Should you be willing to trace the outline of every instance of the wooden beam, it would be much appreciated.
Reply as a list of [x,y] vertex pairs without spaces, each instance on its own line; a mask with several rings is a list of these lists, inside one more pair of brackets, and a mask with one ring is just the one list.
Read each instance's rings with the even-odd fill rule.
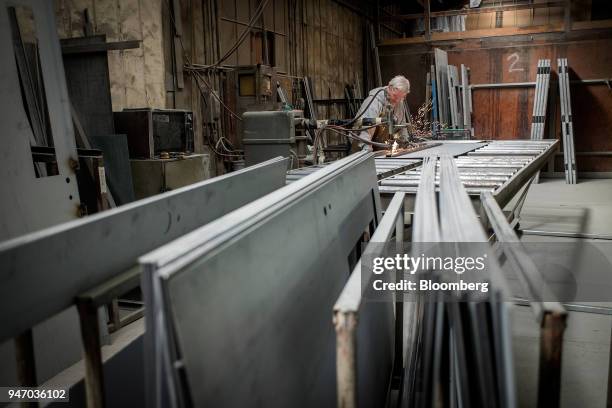
[[105,52],[113,50],[120,50],[140,48],[141,40],[131,40],[129,41],[124,41],[101,43],[97,44],[95,43],[79,45],[62,45],[62,54],[65,55],[69,54],[86,53],[90,53]]
[[[477,8],[442,11],[429,13],[431,17],[453,16],[460,15],[466,15],[487,13],[533,9],[557,7],[565,7],[565,1],[557,1],[552,2],[529,4],[520,4],[499,6],[483,7]],[[425,14],[423,13],[416,13],[412,14],[409,14],[393,16],[387,16],[382,19],[384,20],[411,20],[423,18]]]
[[425,5],[424,7],[425,11],[424,16],[424,20],[425,38],[428,40],[432,39],[431,38],[431,17],[430,0],[425,0]]
[[574,31],[580,30],[601,29],[605,29],[612,28],[612,18],[607,20],[586,21],[574,22],[571,23],[571,30]]
[[83,358],[85,365],[85,381],[86,402],[87,408],[105,408],[105,403],[103,372],[103,368],[100,339],[99,324],[97,312],[97,308],[92,302],[86,301],[77,301],[77,308],[79,313],[82,343],[83,341]]
[[571,29],[571,2],[570,0],[566,0],[565,2],[564,11],[564,24],[565,32],[568,33]]
[[562,364],[563,335],[566,325],[566,314],[548,313],[544,317],[541,327],[540,344],[540,356],[538,378],[538,407],[560,407],[560,399]]
[[405,38],[389,39],[382,41],[378,46],[387,46],[398,45],[417,44],[438,41],[446,41],[483,38],[506,36],[525,35],[558,32],[563,32],[563,24],[551,24],[553,25],[537,26],[524,28],[512,27],[490,29],[468,30],[469,31],[455,32],[431,33],[431,40],[428,40],[423,36]]

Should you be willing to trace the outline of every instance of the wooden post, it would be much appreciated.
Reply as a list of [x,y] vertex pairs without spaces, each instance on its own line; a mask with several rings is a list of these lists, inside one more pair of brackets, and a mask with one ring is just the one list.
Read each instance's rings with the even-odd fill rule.
[[424,21],[425,39],[430,41],[431,37],[431,15],[430,4],[430,0],[425,0],[424,15]]
[[564,14],[564,29],[567,34],[571,29],[571,0],[567,0],[565,1]]
[[122,327],[120,316],[118,303],[118,299],[116,298],[111,301],[111,302],[108,306],[110,320],[112,324],[112,328],[111,332],[114,332],[118,330]]
[[[35,359],[33,340],[32,329],[28,329],[15,338],[15,349],[17,368],[17,373],[19,384],[24,387],[33,387],[37,386]],[[24,402],[20,405],[23,407],[37,407],[39,403],[33,402]]]
[[83,344],[85,369],[85,378],[86,400],[88,408],[102,408],[105,406],[104,397],[103,374],[103,368],[101,352],[99,324],[98,321],[97,308],[93,302],[82,300],[78,300],[77,305],[79,314],[82,340]]
[[563,341],[563,336],[566,325],[566,315],[548,312],[543,316],[541,328],[540,347],[540,355],[538,379],[538,407],[559,407],[560,403],[561,375],[561,364]]

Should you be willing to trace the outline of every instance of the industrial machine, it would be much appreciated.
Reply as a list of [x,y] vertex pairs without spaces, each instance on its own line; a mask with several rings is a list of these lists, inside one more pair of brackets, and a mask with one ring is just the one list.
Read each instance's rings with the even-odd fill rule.
[[357,135],[361,130],[379,126],[386,126],[390,135],[396,135],[399,130],[408,126],[407,124],[398,124],[392,114],[382,118],[374,118],[358,117],[354,119],[341,120],[337,119],[317,120],[304,118],[303,111],[295,110],[286,111],[267,111],[247,112],[243,113],[243,142],[245,153],[246,165],[252,165],[279,155],[291,158],[291,169],[302,167],[309,161],[311,165],[325,161],[322,149],[316,149],[321,142],[317,136],[313,141],[308,134],[319,134],[327,130],[340,132],[351,139],[373,145],[377,150],[383,150],[383,154],[387,156],[395,156],[435,146],[438,144],[428,144],[394,137],[393,144],[390,139],[384,143],[373,142],[362,139]]
[[247,166],[265,161],[274,157],[281,156],[290,158],[290,168],[296,168],[304,166],[307,153],[307,143],[310,139],[305,133],[303,111],[295,110],[289,111],[271,111],[245,112],[243,116],[244,137],[243,142]]

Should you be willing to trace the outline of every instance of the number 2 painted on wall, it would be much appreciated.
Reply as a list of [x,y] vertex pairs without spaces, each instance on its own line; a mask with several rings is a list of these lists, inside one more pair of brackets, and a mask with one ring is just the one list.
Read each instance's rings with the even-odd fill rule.
[[522,68],[516,67],[516,65],[519,61],[519,57],[518,53],[514,53],[506,57],[507,61],[512,61],[510,62],[509,71],[507,72],[511,72],[524,71],[524,68]]

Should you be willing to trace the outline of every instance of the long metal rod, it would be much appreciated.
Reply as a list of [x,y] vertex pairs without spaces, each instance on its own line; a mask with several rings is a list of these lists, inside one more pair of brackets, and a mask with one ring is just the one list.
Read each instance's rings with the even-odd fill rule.
[[418,189],[415,201],[414,213],[419,215],[414,218],[413,227],[413,241],[418,242],[438,242],[440,239],[440,228],[437,209],[435,189],[436,167],[437,157],[425,157],[423,164],[423,168],[418,185]]
[[501,248],[515,271],[517,271],[517,275],[521,284],[523,291],[532,302],[531,306],[537,321],[540,323],[545,313],[550,313],[565,314],[565,311],[556,298],[536,266],[526,252],[523,247],[514,231],[507,222],[506,217],[495,200],[492,194],[484,192],[481,196],[482,207],[493,230],[498,241],[502,243]]
[[474,84],[468,85],[472,89],[482,89],[503,88],[507,88],[528,87],[532,87],[536,86],[536,82],[517,82],[513,83],[494,83]]
[[579,238],[601,240],[612,240],[612,234],[597,234],[576,232],[558,231],[551,231],[531,229],[525,229],[520,231],[526,235],[532,235],[556,237]]

